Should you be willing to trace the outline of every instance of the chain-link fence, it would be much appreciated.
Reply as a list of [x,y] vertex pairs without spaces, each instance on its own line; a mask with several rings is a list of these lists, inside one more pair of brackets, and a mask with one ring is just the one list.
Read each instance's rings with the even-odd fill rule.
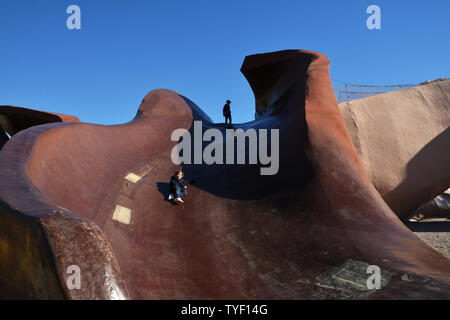
[[393,85],[371,85],[353,84],[340,80],[332,79],[334,89],[338,103],[363,98],[370,96],[375,95],[406,88],[414,87],[420,85],[424,85],[438,81],[446,80],[445,78],[441,78],[433,81],[427,81],[420,83],[403,84]]

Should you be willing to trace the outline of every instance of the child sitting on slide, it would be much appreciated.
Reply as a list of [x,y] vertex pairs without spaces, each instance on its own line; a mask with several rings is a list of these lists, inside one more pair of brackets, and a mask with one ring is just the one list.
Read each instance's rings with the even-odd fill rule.
[[170,182],[170,189],[168,199],[169,201],[173,200],[175,204],[179,204],[183,203],[183,201],[180,197],[187,195],[187,187],[185,184],[184,179],[183,181],[184,173],[180,170],[179,170],[171,177]]

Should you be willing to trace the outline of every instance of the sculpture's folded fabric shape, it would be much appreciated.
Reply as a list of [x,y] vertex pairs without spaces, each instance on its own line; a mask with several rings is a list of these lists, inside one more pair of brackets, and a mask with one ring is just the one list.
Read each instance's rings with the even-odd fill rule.
[[77,117],[68,115],[46,112],[27,108],[5,105],[0,105],[0,149],[9,139],[5,132],[12,136],[22,130],[24,130],[33,126],[57,122],[80,122]]
[[[20,132],[0,151],[0,293],[2,297],[54,298],[211,299],[289,299],[450,298],[450,260],[427,245],[405,227],[375,190],[355,150],[334,96],[329,75],[329,62],[324,55],[310,51],[290,50],[246,57],[242,69],[255,94],[257,108],[266,111],[259,119],[233,128],[279,130],[279,169],[275,175],[261,175],[261,164],[182,164],[187,179],[195,179],[183,206],[170,205],[165,199],[169,177],[181,167],[172,163],[171,153],[178,141],[171,141],[172,132],[181,127],[196,135],[195,120],[202,121],[201,134],[210,128],[224,134],[229,127],[215,124],[190,100],[170,90],[154,90],[145,97],[134,120],[123,125],[107,126],[80,123],[43,125]],[[69,289],[67,268],[74,265],[80,267],[81,289]],[[217,141],[225,149],[231,140],[225,138]]]
[[[342,113],[353,142],[373,184],[393,211],[401,218],[407,218],[417,209],[443,192],[450,186],[450,171],[446,169],[450,161],[450,79],[410,88],[399,90],[339,104]],[[433,215],[433,210],[425,211],[429,215]]]

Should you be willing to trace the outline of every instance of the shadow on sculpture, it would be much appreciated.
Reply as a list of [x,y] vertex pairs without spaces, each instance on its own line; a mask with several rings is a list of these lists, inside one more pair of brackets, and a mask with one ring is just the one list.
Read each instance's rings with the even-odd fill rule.
[[[406,170],[406,176],[398,187],[383,196],[385,200],[398,210],[404,212],[412,212],[422,204],[420,199],[416,199],[415,194],[420,191],[420,184],[427,184],[424,193],[431,192],[428,196],[431,199],[439,195],[448,188],[448,183],[447,178],[444,174],[440,174],[448,169],[447,165],[450,163],[450,153],[441,152],[441,157],[437,159],[431,155],[438,153],[446,145],[450,145],[450,128],[448,128],[438,135],[420,150],[408,163]],[[430,192],[428,185],[432,185],[434,189]],[[412,186],[414,186],[414,193],[410,191]],[[405,198],[398,198],[399,193]],[[423,180],[424,176],[428,178],[426,181]],[[433,159],[433,163],[429,162]]]

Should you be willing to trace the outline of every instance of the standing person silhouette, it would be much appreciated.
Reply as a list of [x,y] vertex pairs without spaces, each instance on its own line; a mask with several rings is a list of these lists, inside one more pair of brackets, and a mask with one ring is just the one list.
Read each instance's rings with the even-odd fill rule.
[[229,123],[230,125],[232,120],[231,116],[231,112],[230,105],[231,101],[229,100],[227,100],[226,103],[223,108],[223,115],[225,118],[225,123],[226,125],[229,119]]

